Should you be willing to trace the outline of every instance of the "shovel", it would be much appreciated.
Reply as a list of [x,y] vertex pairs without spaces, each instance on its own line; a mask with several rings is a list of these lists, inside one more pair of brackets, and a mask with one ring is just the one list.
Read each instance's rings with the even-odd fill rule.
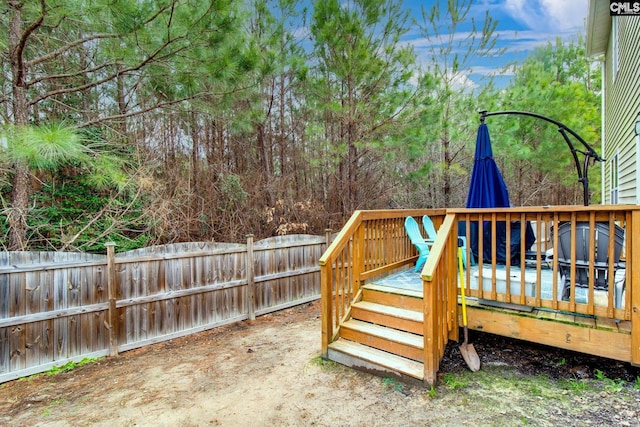
[[472,372],[477,372],[480,368],[480,360],[473,345],[468,343],[468,332],[465,293],[465,286],[463,270],[462,251],[462,247],[458,246],[458,260],[460,280],[461,290],[461,297],[463,320],[464,340],[463,344],[459,346],[460,351],[466,363]]

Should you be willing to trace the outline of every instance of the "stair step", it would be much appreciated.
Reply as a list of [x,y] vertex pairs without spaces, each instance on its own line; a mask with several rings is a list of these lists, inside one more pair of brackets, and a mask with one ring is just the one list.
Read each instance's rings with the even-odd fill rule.
[[419,311],[383,305],[366,301],[360,301],[353,304],[353,306],[360,307],[367,310],[386,314],[391,315],[395,317],[422,322],[423,317],[423,313]]
[[382,338],[386,340],[403,344],[418,348],[423,348],[424,340],[422,336],[395,329],[358,320],[352,319],[343,323],[341,327],[344,327],[360,331],[367,334]]
[[353,319],[342,324],[340,330],[340,336],[349,340],[357,342],[404,357],[418,361],[422,361],[424,354],[423,350],[424,346],[424,340],[422,336],[407,332]]
[[352,304],[352,318],[409,332],[422,335],[424,329],[423,322],[423,313],[418,311],[384,305],[367,301],[360,301]]
[[363,289],[382,292],[389,294],[394,294],[412,297],[418,299],[422,299],[423,296],[421,291],[418,291],[387,286],[375,284],[367,284],[363,286]]
[[423,302],[422,293],[415,291],[395,288],[372,284],[368,284],[362,287],[363,295],[363,300],[388,306],[392,306],[398,308],[407,309],[422,312],[423,310]]
[[421,363],[351,341],[341,339],[333,342],[329,346],[329,359],[347,366],[358,369],[381,376],[394,376],[399,375],[421,380],[424,378],[424,365]]

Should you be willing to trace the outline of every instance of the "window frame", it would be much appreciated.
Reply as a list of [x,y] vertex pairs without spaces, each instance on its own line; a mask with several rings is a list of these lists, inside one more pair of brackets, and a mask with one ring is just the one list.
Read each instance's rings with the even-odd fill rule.
[[610,163],[610,204],[614,205],[619,204],[619,153],[617,150],[612,157]]

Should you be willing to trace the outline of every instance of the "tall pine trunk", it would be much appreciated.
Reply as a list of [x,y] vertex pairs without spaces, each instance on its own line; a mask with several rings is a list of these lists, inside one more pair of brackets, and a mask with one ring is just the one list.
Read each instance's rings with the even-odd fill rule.
[[[24,37],[29,37],[23,33],[22,22],[22,1],[10,0],[9,5],[11,15],[9,30],[9,47],[12,77],[13,111],[13,123],[18,129],[28,124],[28,107],[25,84],[26,76],[26,69],[23,61]],[[25,246],[27,225],[26,221],[29,204],[29,172],[25,165],[18,162],[13,164],[13,187],[11,197],[11,208],[8,215],[9,229],[9,235],[8,250],[23,250]],[[40,25],[36,21],[33,25]]]

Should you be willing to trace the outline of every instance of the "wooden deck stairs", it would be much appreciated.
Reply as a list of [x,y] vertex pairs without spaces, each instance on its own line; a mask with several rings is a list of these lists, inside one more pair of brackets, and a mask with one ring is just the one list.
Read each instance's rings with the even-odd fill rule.
[[338,339],[329,345],[329,359],[350,367],[385,377],[395,378],[407,382],[424,380],[424,367],[422,362],[424,345],[423,330],[422,296],[420,292],[391,288],[373,284],[369,284],[362,287],[359,300],[351,305],[351,318],[341,325]]

